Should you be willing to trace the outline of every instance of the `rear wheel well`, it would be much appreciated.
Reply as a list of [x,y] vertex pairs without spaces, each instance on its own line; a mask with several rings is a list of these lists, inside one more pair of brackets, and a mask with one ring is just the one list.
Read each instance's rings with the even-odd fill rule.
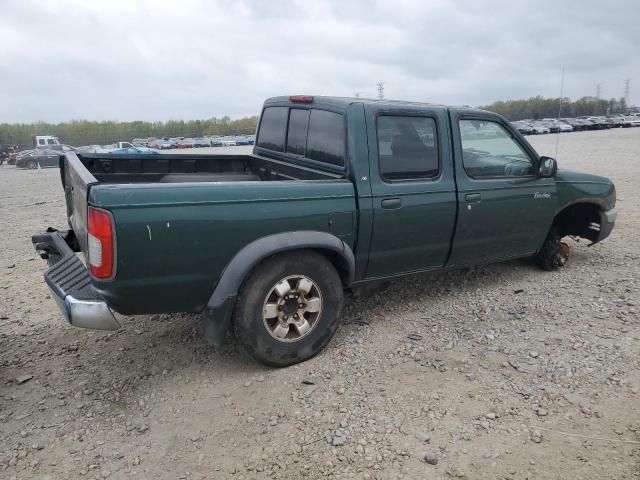
[[579,203],[567,207],[558,213],[554,219],[552,227],[553,231],[561,238],[565,236],[577,236],[588,239],[592,241],[596,240],[599,232],[601,207],[593,203]]
[[350,267],[346,259],[337,252],[333,250],[327,249],[318,248],[314,248],[309,250],[314,251],[327,258],[332,264],[338,273],[340,277],[342,282],[345,287],[349,286],[350,280]]
[[334,250],[322,248],[303,248],[295,248],[290,250],[286,250],[266,256],[256,263],[246,275],[242,282],[242,285],[253,271],[268,259],[297,252],[300,253],[305,252],[313,252],[326,258],[335,268],[342,282],[344,287],[348,287],[351,280],[351,276],[350,267],[347,260]]

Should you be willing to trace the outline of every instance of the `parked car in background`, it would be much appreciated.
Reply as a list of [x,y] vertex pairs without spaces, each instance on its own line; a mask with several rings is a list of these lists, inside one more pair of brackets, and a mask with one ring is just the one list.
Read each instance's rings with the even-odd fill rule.
[[224,143],[222,137],[217,136],[215,137],[211,137],[210,142],[212,147],[219,147],[224,146]]
[[237,136],[234,138],[236,145],[250,145],[250,143],[248,139],[244,136]]
[[47,148],[53,145],[60,145],[61,143],[58,137],[50,135],[32,135],[33,148]]
[[183,149],[186,148],[193,148],[193,139],[191,138],[186,138],[182,140],[177,144],[177,148]]
[[102,147],[99,145],[84,145],[86,146],[82,146],[76,147],[76,151],[79,153],[88,153],[96,151],[98,149]]
[[511,123],[521,134],[526,135],[530,135],[535,133],[534,129],[531,124],[528,123],[523,121],[517,121],[515,122],[511,122]]
[[208,141],[201,137],[198,137],[193,139],[192,144],[193,148],[198,148],[209,147],[211,146],[210,141]]
[[610,127],[608,123],[602,121],[599,117],[589,116],[584,116],[582,117],[578,117],[578,118],[586,120],[590,125],[590,129],[598,130],[605,129]]
[[59,167],[59,162],[60,158],[64,153],[59,150],[44,148],[45,149],[40,148],[23,152],[16,159],[16,166],[19,168],[34,169],[38,168]]
[[640,127],[640,115],[637,115],[633,116],[628,116],[624,117],[625,125],[623,126],[628,127]]
[[573,131],[573,126],[563,123],[558,120],[554,118],[544,118],[539,122],[550,130],[548,132],[554,133],[565,132],[569,132]]
[[235,140],[233,137],[225,136],[220,139],[222,144],[222,146],[235,146],[237,145]]
[[573,118],[562,118],[561,117],[560,122],[570,126],[572,127],[573,131],[579,131],[588,129],[588,126],[584,121]]
[[531,125],[534,131],[534,134],[545,134],[550,133],[550,129],[543,124],[539,122],[532,122]]
[[154,148],[162,150],[170,149],[174,148],[174,144],[172,141],[168,140],[161,139],[154,142],[153,147]]
[[109,154],[118,155],[157,155],[160,153],[152,149],[146,148],[145,149],[134,147],[130,147],[128,148],[116,149],[109,152]]

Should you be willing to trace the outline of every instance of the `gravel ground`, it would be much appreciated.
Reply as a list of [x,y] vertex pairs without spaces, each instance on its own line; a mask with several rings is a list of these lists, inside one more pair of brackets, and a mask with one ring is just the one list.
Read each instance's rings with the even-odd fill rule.
[[[29,171],[0,166],[0,218],[4,228],[0,248],[0,478],[72,478],[242,479],[355,478],[619,479],[640,477],[640,324],[637,311],[640,300],[640,254],[636,241],[640,233],[640,129],[569,133],[560,137],[559,166],[605,175],[615,180],[618,193],[618,223],[610,239],[591,248],[573,241],[570,263],[556,274],[540,271],[526,260],[414,277],[392,283],[386,290],[352,297],[347,303],[340,330],[322,355],[295,367],[273,371],[248,360],[233,342],[218,350],[208,346],[201,337],[196,315],[159,315],[123,319],[124,328],[112,334],[70,328],[62,321],[41,277],[46,264],[37,258],[28,237],[50,225],[65,225],[63,199],[57,170]],[[555,156],[555,135],[530,138],[538,152]]]

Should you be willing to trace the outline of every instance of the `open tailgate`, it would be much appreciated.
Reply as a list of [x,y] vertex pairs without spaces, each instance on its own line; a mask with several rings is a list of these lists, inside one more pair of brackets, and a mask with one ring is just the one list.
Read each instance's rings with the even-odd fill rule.
[[75,232],[75,236],[83,252],[87,252],[87,199],[88,191],[91,185],[98,183],[97,179],[86,168],[78,157],[74,152],[67,152],[60,165],[62,181],[65,194],[65,198],[67,210],[67,216],[70,228]]

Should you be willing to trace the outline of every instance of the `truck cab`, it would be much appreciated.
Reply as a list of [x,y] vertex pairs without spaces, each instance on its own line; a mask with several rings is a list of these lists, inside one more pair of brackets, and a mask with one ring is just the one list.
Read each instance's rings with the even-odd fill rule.
[[33,148],[50,148],[54,145],[61,145],[61,143],[57,137],[49,135],[32,135],[33,143]]

